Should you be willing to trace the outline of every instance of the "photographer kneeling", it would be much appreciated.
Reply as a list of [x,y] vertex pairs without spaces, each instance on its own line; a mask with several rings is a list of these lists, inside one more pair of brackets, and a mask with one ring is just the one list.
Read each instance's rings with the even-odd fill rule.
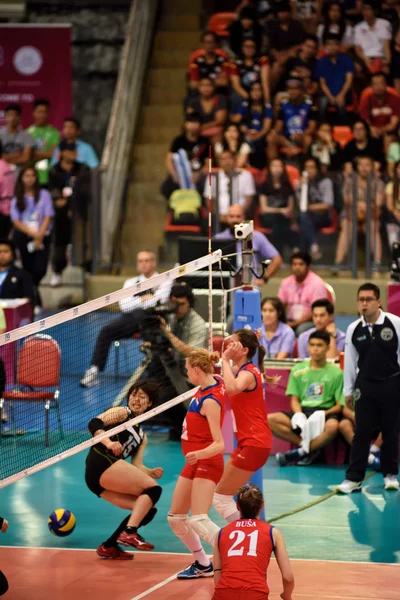
[[[151,363],[143,374],[141,379],[154,379],[160,383],[161,391],[159,395],[159,402],[163,403],[190,389],[191,385],[187,377],[185,365],[185,359],[194,348],[206,347],[207,333],[206,323],[194,309],[195,300],[193,292],[188,283],[184,282],[174,283],[170,293],[170,301],[173,305],[173,312],[162,306],[144,311],[145,317],[142,323],[141,330],[143,338],[151,343]],[[179,441],[181,436],[182,424],[186,414],[187,407],[184,402],[170,409],[165,413],[171,421],[169,439]],[[163,316],[169,313],[168,322]]]

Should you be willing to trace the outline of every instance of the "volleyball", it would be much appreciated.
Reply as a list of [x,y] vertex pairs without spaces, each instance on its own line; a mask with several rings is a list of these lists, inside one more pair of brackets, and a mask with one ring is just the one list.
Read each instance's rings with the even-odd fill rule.
[[66,537],[72,533],[76,525],[76,519],[73,513],[67,510],[61,508],[57,509],[51,513],[48,519],[48,525],[50,532],[54,535],[58,537]]

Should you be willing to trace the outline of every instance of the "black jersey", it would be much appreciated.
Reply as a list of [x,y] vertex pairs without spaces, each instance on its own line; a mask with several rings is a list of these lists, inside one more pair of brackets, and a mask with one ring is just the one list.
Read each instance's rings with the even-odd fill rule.
[[[111,441],[120,443],[123,448],[121,455],[116,456],[100,442],[97,444],[91,447],[90,452],[96,452],[97,454],[101,454],[114,462],[119,459],[124,459],[135,456],[143,442],[145,434],[140,425],[136,425],[130,427],[115,435],[110,437]],[[128,407],[126,409],[127,413],[127,417],[121,424],[130,420],[133,418],[133,414]],[[116,424],[104,427],[104,431],[110,430],[118,426]]]
[[350,325],[346,333],[345,364],[344,376],[345,382],[345,395],[352,395],[355,380],[357,375],[367,381],[383,381],[400,374],[400,317],[381,311],[379,318],[374,325],[368,325],[363,318],[358,320]]

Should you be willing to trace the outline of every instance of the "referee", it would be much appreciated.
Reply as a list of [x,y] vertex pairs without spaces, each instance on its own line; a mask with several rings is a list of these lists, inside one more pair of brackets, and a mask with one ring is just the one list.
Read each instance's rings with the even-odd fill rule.
[[380,288],[371,283],[365,283],[359,287],[357,296],[358,310],[361,317],[349,326],[346,333],[344,379],[344,394],[347,407],[355,410],[355,434],[351,448],[350,463],[346,473],[346,478],[337,488],[338,492],[349,494],[356,491],[360,491],[367,467],[370,443],[374,432],[378,429],[382,431],[383,442],[381,450],[381,468],[384,479],[385,490],[399,490],[398,473],[398,441],[400,414],[400,317],[381,311]]

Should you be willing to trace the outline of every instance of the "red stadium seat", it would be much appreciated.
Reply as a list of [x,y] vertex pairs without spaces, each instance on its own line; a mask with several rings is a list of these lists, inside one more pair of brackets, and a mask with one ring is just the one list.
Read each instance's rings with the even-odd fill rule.
[[[11,424],[14,425],[14,413],[13,406],[15,402],[42,402],[45,410],[45,445],[49,446],[49,410],[54,407],[57,412],[57,417],[60,434],[63,438],[59,401],[59,391],[61,356],[61,350],[57,342],[48,335],[38,334],[26,339],[21,349],[18,360],[16,388],[11,391],[5,391],[0,401],[1,405],[1,413],[5,402],[10,402],[11,414]],[[0,418],[0,438],[2,433]]]
[[252,174],[256,184],[259,185],[263,184],[266,180],[267,176],[267,169],[265,168],[261,170],[253,167],[247,167],[246,170],[248,171]]
[[333,128],[333,139],[337,142],[339,143],[342,148],[351,140],[353,139],[353,136],[351,128],[347,126],[336,126],[334,127]]
[[257,207],[255,211],[253,219],[254,221],[254,226],[256,230],[261,232],[266,235],[271,235],[273,230],[263,227],[260,220],[260,209]]
[[237,16],[235,12],[220,12],[212,15],[209,21],[207,26],[207,30],[214,32],[217,36],[222,37],[228,37],[229,33],[227,29],[231,23],[235,20]]
[[332,207],[331,212],[331,225],[327,227],[322,228],[321,231],[322,234],[327,235],[332,234],[336,232],[338,228],[338,221],[339,221],[336,209]]
[[183,224],[179,225],[173,223],[173,210],[168,210],[164,229],[165,233],[201,233],[201,224],[189,224],[191,225]]
[[285,168],[291,184],[294,190],[296,188],[298,183],[300,180],[300,173],[298,168],[293,165],[286,165]]

